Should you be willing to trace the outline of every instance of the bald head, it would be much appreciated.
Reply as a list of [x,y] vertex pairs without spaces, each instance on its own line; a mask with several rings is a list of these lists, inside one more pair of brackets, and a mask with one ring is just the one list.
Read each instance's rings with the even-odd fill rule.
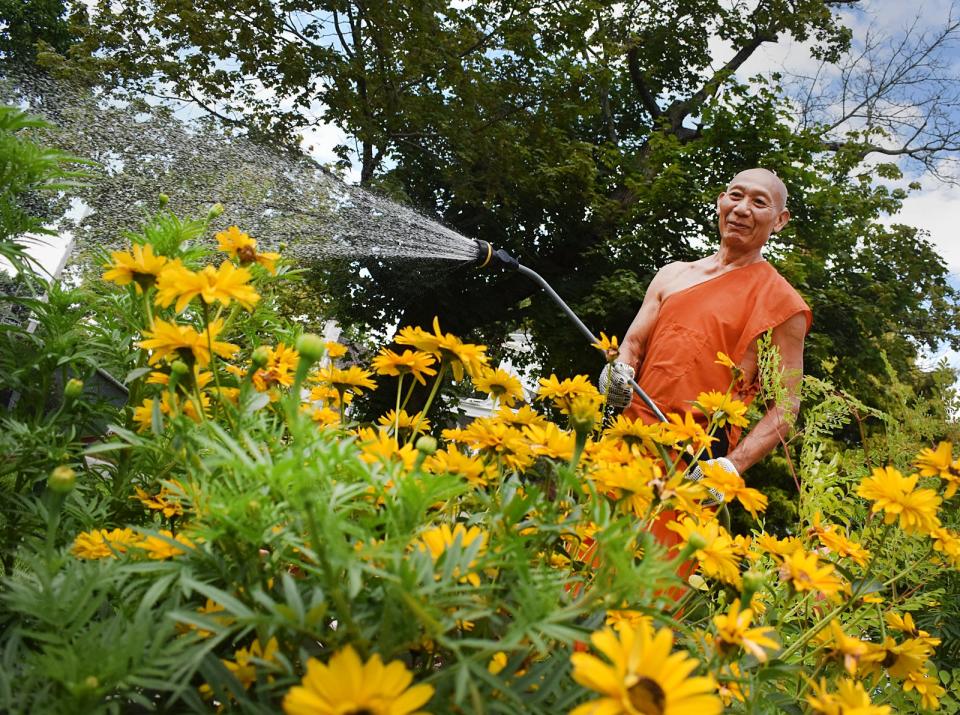
[[781,179],[772,171],[759,167],[742,171],[737,174],[728,185],[727,189],[741,182],[749,182],[758,183],[764,186],[770,194],[773,199],[778,210],[782,211],[786,206],[788,195],[787,188]]

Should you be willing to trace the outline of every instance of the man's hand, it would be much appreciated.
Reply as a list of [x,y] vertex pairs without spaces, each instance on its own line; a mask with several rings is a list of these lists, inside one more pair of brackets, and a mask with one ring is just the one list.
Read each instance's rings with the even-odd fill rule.
[[[730,460],[724,457],[719,457],[714,459],[706,460],[704,464],[720,466],[723,470],[739,476],[739,472]],[[705,476],[698,462],[693,470],[687,473],[686,478],[699,483]],[[725,499],[724,493],[712,488],[707,488],[711,495],[718,504],[724,503]]]
[[625,363],[619,362],[606,364],[601,372],[598,381],[599,391],[607,396],[607,404],[619,411],[625,409],[632,400],[633,392],[630,381],[634,376],[634,369]]

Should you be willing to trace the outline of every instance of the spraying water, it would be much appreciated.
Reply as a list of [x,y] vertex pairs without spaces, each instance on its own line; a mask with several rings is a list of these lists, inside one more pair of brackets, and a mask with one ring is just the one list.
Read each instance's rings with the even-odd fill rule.
[[179,215],[201,215],[216,201],[226,206],[224,219],[256,237],[265,249],[283,247],[285,254],[307,264],[328,259],[414,261],[420,271],[426,261],[463,263],[477,258],[477,243],[405,206],[371,192],[345,184],[334,172],[300,153],[280,151],[227,131],[206,118],[181,119],[177,111],[122,92],[89,91],[39,76],[9,75],[0,79],[0,101],[41,116],[56,126],[47,140],[65,151],[100,162],[89,185],[71,193],[91,208],[81,221],[64,198],[52,213],[60,217],[56,229],[72,231],[81,252],[97,246],[114,248],[126,243],[125,233],[136,229],[144,215],[155,210],[159,192],[168,194],[171,206]]

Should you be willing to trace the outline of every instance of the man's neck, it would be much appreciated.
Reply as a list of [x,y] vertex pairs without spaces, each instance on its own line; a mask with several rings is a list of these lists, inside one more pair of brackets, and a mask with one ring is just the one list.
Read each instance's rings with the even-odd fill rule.
[[716,269],[722,271],[731,270],[764,261],[760,248],[744,252],[739,252],[727,246],[721,244],[717,251],[713,257]]

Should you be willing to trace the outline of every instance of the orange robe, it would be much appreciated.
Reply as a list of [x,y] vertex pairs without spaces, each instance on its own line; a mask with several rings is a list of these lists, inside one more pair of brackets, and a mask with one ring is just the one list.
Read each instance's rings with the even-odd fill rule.
[[[805,317],[807,332],[812,322],[812,312],[803,299],[769,263],[760,262],[738,268],[670,295],[663,302],[656,322],[647,341],[647,350],[637,378],[638,383],[664,414],[690,412],[692,403],[701,392],[714,390],[726,393],[731,386],[730,368],[716,363],[717,352],[724,352],[738,365],[756,338],[801,312]],[[661,545],[675,550],[681,538],[665,526],[676,519],[676,511],[664,511],[650,529]],[[633,400],[624,412],[624,416],[650,424],[660,421],[635,394]],[[756,393],[758,385],[755,379],[752,385],[734,385],[734,397],[749,403]],[[740,428],[732,428],[727,435],[731,449],[739,439]],[[707,418],[696,411],[694,415],[705,427]]]

